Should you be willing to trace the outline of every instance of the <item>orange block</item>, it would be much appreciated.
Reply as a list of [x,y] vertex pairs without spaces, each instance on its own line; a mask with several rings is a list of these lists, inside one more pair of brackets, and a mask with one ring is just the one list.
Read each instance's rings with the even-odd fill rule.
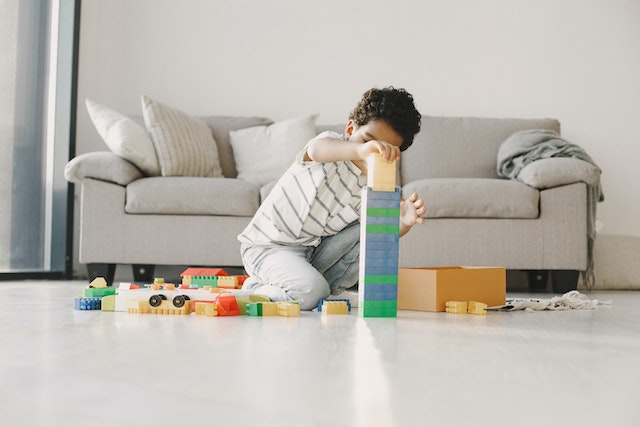
[[446,311],[446,301],[480,301],[490,306],[504,305],[506,301],[506,269],[501,267],[478,267],[455,266],[451,267],[413,268],[400,268],[398,275],[398,296],[397,309],[402,310],[410,310],[440,312]]
[[217,296],[215,301],[217,305],[218,316],[228,316],[239,315],[241,314],[239,306],[236,299],[234,295],[230,294],[221,294]]

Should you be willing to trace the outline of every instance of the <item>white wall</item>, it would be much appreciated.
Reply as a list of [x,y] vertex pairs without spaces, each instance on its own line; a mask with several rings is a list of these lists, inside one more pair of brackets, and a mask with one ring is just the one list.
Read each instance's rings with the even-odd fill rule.
[[[79,80],[79,101],[89,97],[128,114],[140,114],[139,96],[143,93],[193,114],[265,115],[277,120],[312,112],[320,113],[319,123],[343,122],[360,95],[371,86],[395,85],[412,91],[422,114],[503,117],[556,117],[562,122],[564,137],[586,149],[603,170],[602,182],[607,201],[599,206],[599,216],[604,225],[603,234],[640,237],[640,193],[636,186],[640,181],[640,52],[640,2],[633,0],[447,0],[321,0],[188,0],[83,0]],[[78,153],[105,149],[82,106],[79,110],[77,137]]]

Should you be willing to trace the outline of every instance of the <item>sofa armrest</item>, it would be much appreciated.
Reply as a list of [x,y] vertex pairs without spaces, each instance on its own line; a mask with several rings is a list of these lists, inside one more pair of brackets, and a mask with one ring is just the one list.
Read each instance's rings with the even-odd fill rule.
[[143,177],[142,172],[130,162],[110,152],[92,152],[80,155],[69,161],[65,167],[64,174],[66,180],[75,183],[80,183],[86,178],[93,178],[99,180],[110,182],[124,186],[137,179]]

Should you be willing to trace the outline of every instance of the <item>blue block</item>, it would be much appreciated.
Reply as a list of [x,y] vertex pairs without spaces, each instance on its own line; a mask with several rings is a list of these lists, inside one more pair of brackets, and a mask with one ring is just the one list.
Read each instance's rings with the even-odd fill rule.
[[362,292],[364,300],[397,300],[397,284],[366,284],[360,287],[359,292]]
[[391,225],[395,225],[395,226],[399,225],[399,217],[395,217],[375,216],[367,216],[365,222],[365,224],[376,224]]
[[101,298],[97,297],[90,297],[88,298],[78,297],[74,299],[74,308],[77,310],[101,310]]

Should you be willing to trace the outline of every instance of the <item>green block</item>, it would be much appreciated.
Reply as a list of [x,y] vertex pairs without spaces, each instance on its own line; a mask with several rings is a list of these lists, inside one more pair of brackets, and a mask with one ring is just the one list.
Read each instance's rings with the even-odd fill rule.
[[85,288],[83,291],[83,296],[86,298],[92,298],[97,297],[101,298],[108,295],[116,295],[116,288],[112,287],[107,287],[105,288]]
[[200,288],[207,286],[217,287],[218,276],[193,276],[191,281],[192,285],[196,285]]
[[398,275],[365,275],[363,284],[398,284]]
[[256,302],[254,303],[250,303],[246,304],[246,314],[250,316],[262,316],[262,303],[260,302]]
[[400,213],[400,208],[386,208],[366,207],[366,216],[391,217],[399,217]]
[[374,301],[370,300],[366,300],[364,301],[359,301],[358,313],[360,317],[397,317],[397,300],[378,300]]
[[375,234],[399,234],[400,229],[399,225],[375,224],[366,224],[366,233]]

